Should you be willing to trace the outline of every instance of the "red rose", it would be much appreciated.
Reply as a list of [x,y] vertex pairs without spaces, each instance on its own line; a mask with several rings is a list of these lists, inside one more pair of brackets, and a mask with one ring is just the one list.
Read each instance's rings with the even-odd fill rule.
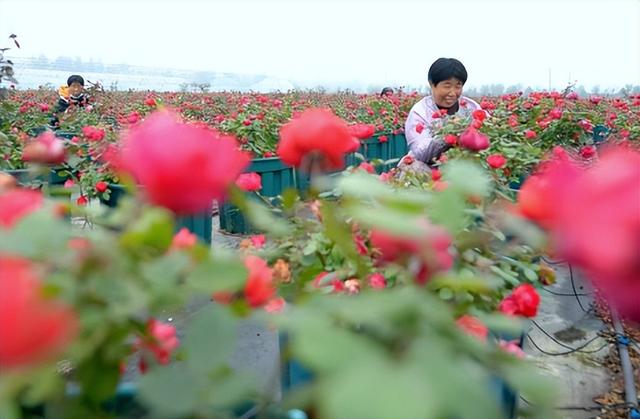
[[16,224],[20,219],[32,212],[37,210],[43,206],[43,198],[41,193],[37,191],[24,189],[12,189],[0,195],[0,228],[9,228]]
[[277,152],[285,164],[292,166],[299,167],[304,157],[316,152],[323,156],[329,169],[340,169],[344,167],[344,155],[354,148],[358,142],[352,135],[346,123],[330,111],[325,109],[312,108],[306,110],[297,118],[292,120],[280,128],[280,139]]
[[137,123],[140,119],[140,115],[136,111],[132,111],[127,117],[127,122],[131,124],[133,124]]
[[367,162],[362,162],[358,167],[363,170],[371,174],[375,173],[375,168],[371,163]]
[[102,129],[98,128],[94,126],[85,126],[81,129],[83,134],[87,139],[95,141],[99,141],[103,139],[105,135],[105,131]]
[[384,172],[379,175],[379,180],[383,182],[388,183],[392,177],[392,174],[389,172]]
[[235,138],[222,135],[215,131],[183,123],[174,115],[168,112],[159,111],[154,113],[143,122],[133,127],[124,138],[120,161],[121,168],[131,173],[138,182],[145,187],[145,192],[152,203],[168,208],[176,213],[183,214],[197,213],[206,209],[214,199],[222,199],[229,186],[249,163],[249,155],[239,151]]
[[371,274],[368,278],[368,283],[371,288],[376,289],[382,289],[386,288],[387,284],[387,282],[384,276],[380,273],[373,273],[375,274]]
[[176,330],[174,326],[166,323],[163,323],[155,319],[150,319],[147,324],[147,331],[148,337],[138,340],[136,347],[149,351],[154,355],[158,363],[165,365],[169,363],[172,352],[179,346],[180,342],[176,335]]
[[449,251],[452,241],[451,237],[443,227],[424,223],[423,230],[419,236],[412,237],[400,236],[377,229],[372,230],[370,238],[371,244],[378,254],[378,261],[382,264],[393,262],[406,265],[411,258],[419,260],[419,267],[415,279],[418,284],[423,285],[429,280],[432,275],[440,271],[448,270],[453,265],[453,257]]
[[530,139],[535,139],[537,136],[536,132],[532,130],[526,130],[525,133],[525,138]]
[[492,110],[496,108],[496,105],[493,103],[487,100],[482,100],[480,104],[481,108],[485,110]]
[[565,188],[571,188],[576,178],[579,169],[569,158],[565,150],[557,146],[553,151],[553,159],[542,164],[537,172],[526,180],[519,191],[517,200],[520,213],[544,227],[549,227],[557,222],[558,209]]
[[76,203],[79,206],[85,206],[88,204],[88,200],[85,195],[81,195],[77,198]]
[[510,353],[518,357],[519,358],[525,358],[526,356],[525,352],[522,349],[519,345],[519,342],[515,341],[508,341],[500,340],[499,343],[499,347],[503,350],[508,353]]
[[585,131],[588,132],[592,132],[594,125],[587,119],[580,119],[582,120],[578,121],[578,125]]
[[351,135],[359,139],[367,139],[373,136],[375,132],[375,126],[371,124],[357,124],[349,126],[349,130]]
[[253,246],[258,249],[263,247],[266,243],[266,239],[265,235],[254,235],[249,237],[250,240]]
[[563,113],[562,109],[558,108],[553,108],[549,113],[549,118],[556,120],[561,119],[563,114]]
[[435,168],[431,170],[431,176],[432,180],[437,181],[441,179],[442,178],[442,174],[440,170],[436,168]]
[[480,151],[485,149],[489,147],[490,143],[488,138],[486,135],[482,134],[472,127],[470,127],[461,134],[459,139],[459,143],[461,147],[474,151]]
[[256,256],[250,255],[245,258],[245,265],[248,270],[248,276],[244,291],[245,299],[250,306],[255,308],[266,304],[276,293],[275,285],[273,283],[273,273],[266,261]]
[[529,284],[522,284],[515,288],[512,293],[501,302],[498,309],[505,314],[512,315],[530,317],[535,317],[540,301],[539,295],[534,287]]
[[366,245],[364,237],[361,234],[357,233],[353,235],[353,240],[356,247],[357,252],[361,255],[367,255],[368,251],[368,249]]
[[481,122],[484,121],[487,115],[485,111],[481,109],[476,109],[478,110],[473,111],[472,116],[473,119]]
[[62,303],[45,296],[41,283],[29,261],[25,259],[0,255],[0,334],[0,370],[30,366],[53,358],[62,352],[75,336],[78,329],[78,322],[75,313],[67,306]]
[[424,125],[422,123],[418,123],[415,128],[416,132],[419,134],[421,134],[424,129]]
[[25,145],[22,154],[22,160],[29,162],[34,162],[48,164],[56,164],[64,162],[66,157],[65,154],[66,152],[64,143],[61,139],[57,138],[53,132],[47,131],[41,134],[34,140]]
[[590,159],[594,157],[597,153],[596,148],[593,146],[585,146],[580,149],[580,156],[585,159]]
[[526,217],[542,225],[548,224],[552,220],[554,213],[553,207],[555,204],[551,201],[549,201],[550,187],[548,179],[541,175],[533,175],[526,180],[519,191],[517,200],[520,212]]
[[[345,289],[344,283],[339,279],[332,276],[335,274],[328,272],[322,272],[316,276],[312,282],[313,286],[318,289],[323,288],[330,286],[333,293],[339,293],[344,291]],[[331,275],[331,279],[325,278],[329,275]]]
[[[548,174],[558,192],[554,205],[556,221],[550,229],[558,255],[581,268],[585,273],[622,314],[636,321],[640,321],[640,305],[637,300],[640,293],[640,266],[638,255],[640,247],[640,197],[638,186],[640,175],[640,153],[629,149],[617,148],[603,151],[598,162],[587,170],[572,171],[573,179],[562,178],[563,172],[559,170]],[[566,166],[569,162],[560,162]]]
[[469,315],[462,315],[456,322],[457,325],[468,334],[476,337],[483,341],[487,340],[489,331],[487,327],[476,317]]
[[235,183],[238,187],[244,191],[250,192],[254,191],[258,191],[262,189],[261,177],[258,173],[253,172],[249,173],[244,173],[239,176]]
[[264,310],[269,313],[278,313],[283,311],[286,304],[286,302],[283,297],[279,297],[272,299],[264,306]]
[[198,240],[197,236],[189,231],[185,226],[177,232],[172,240],[170,250],[190,249],[195,246]]
[[95,188],[98,193],[103,193],[108,189],[108,185],[107,183],[103,181],[100,181],[96,183]]
[[458,137],[452,134],[447,134],[446,136],[445,134],[444,141],[448,144],[454,146],[458,143]]
[[507,160],[503,155],[499,154],[492,154],[486,158],[486,160],[490,167],[497,169],[502,167],[506,164]]
[[381,135],[380,137],[379,135],[378,142],[380,143],[384,143],[388,142],[388,137],[385,135]]

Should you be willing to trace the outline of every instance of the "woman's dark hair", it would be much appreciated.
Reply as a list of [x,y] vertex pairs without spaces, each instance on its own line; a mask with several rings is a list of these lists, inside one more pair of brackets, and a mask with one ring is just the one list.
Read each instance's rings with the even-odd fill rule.
[[428,81],[435,86],[440,82],[454,77],[464,84],[468,77],[466,69],[462,63],[458,60],[453,58],[438,58],[431,66],[428,72]]
[[68,78],[67,83],[68,84],[66,85],[71,86],[72,83],[77,82],[83,86],[84,86],[84,80],[82,76],[78,75],[72,75]]
[[394,93],[394,92],[393,88],[389,87],[384,87],[379,95],[383,97],[389,94],[393,95]]

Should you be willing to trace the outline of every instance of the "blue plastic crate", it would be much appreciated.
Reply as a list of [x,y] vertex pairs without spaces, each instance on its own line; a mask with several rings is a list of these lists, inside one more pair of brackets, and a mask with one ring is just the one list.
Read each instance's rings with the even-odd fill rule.
[[[212,217],[213,205],[212,205],[200,214],[184,216],[178,216],[175,220],[175,231],[178,231],[185,226],[189,231],[198,236],[200,240],[209,245],[212,240],[212,226],[213,228]],[[123,197],[127,194],[126,188],[121,185],[115,184],[109,184],[108,188],[110,192],[108,200],[100,196],[99,199],[102,204],[114,209]]]
[[[262,189],[261,187],[260,194],[267,197],[275,197],[281,195],[287,188],[296,188],[296,177],[293,168],[287,166],[278,158],[253,159],[245,173],[249,173],[253,172],[258,173],[261,177]],[[224,203],[219,207],[220,229],[233,234],[248,234],[256,231],[244,217],[241,211],[233,205],[228,203]]]

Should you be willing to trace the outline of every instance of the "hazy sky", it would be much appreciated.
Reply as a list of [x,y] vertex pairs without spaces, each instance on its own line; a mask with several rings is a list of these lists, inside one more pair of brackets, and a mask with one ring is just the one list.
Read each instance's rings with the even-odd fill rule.
[[[66,1],[44,0],[0,0],[0,39],[11,33],[17,33],[23,49],[8,51],[13,56],[36,56],[44,54],[51,59],[61,55],[119,63],[203,70],[266,74],[306,83],[365,82],[388,85],[425,85],[428,66],[439,56],[456,57],[464,63],[469,73],[468,85],[477,86],[490,83],[515,84],[548,87],[550,68],[552,88],[562,88],[571,80],[587,86],[620,87],[627,83],[640,85],[640,0],[590,1],[586,0],[486,1],[368,1],[348,0],[298,1],[110,0]],[[9,39],[0,42],[9,46]]]

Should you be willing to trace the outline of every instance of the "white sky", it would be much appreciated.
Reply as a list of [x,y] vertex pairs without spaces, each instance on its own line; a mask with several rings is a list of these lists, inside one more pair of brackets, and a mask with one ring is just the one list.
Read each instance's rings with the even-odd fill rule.
[[607,88],[640,83],[640,0],[591,1],[587,0],[487,1],[450,1],[354,0],[293,1],[117,0],[62,1],[46,0],[0,0],[0,40],[0,46],[11,46],[3,34],[17,33],[23,49],[8,52],[15,56],[37,56],[44,53],[50,60],[61,55],[99,60],[106,64],[128,64],[229,72],[266,74],[305,83],[347,83],[354,81],[388,85],[425,85],[428,66],[439,56],[459,58],[469,71],[468,85],[477,86],[490,83],[517,84],[548,88],[550,68],[552,88],[563,88],[570,79],[588,87],[596,85]]

